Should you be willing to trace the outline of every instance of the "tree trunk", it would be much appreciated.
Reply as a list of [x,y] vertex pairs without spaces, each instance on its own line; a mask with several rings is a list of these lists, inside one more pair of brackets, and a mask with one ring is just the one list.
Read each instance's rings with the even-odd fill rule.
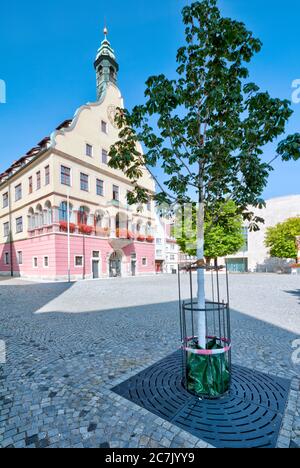
[[[198,285],[197,298],[197,305],[200,310],[198,314],[198,343],[201,348],[206,348],[206,326],[205,303],[205,268],[197,268],[197,281]],[[197,212],[197,256],[198,260],[204,260],[204,214],[205,212],[204,203],[200,203]]]

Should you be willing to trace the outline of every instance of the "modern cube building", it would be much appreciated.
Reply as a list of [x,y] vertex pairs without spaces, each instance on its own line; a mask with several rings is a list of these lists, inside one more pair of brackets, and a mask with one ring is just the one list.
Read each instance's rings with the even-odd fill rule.
[[[270,199],[266,201],[266,207],[262,209],[253,209],[256,215],[264,219],[264,224],[260,225],[260,231],[250,233],[246,225],[244,230],[245,236],[245,242],[243,247],[240,252],[235,255],[230,255],[226,260],[228,267],[231,272],[275,272],[284,269],[288,271],[288,266],[291,262],[284,259],[271,258],[269,251],[265,244],[265,239],[267,228],[272,227],[287,220],[287,219],[300,216],[300,195],[291,195]],[[224,259],[219,260],[223,263]]]
[[[95,65],[97,81],[97,101],[83,106],[77,110],[73,119],[64,122],[49,136],[44,139],[0,175],[0,274],[18,276],[34,279],[61,280],[155,274],[155,208],[151,198],[146,206],[128,206],[126,193],[132,189],[131,183],[122,172],[108,167],[108,154],[111,145],[118,140],[118,131],[114,121],[116,108],[125,106],[117,85],[118,66],[114,52],[106,36],[105,29],[105,37],[97,54]],[[154,180],[145,167],[140,184],[152,194],[156,191]]]

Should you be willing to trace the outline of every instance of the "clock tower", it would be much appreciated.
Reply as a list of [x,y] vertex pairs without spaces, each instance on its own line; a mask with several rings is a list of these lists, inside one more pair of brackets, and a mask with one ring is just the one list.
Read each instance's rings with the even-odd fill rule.
[[105,26],[104,33],[105,37],[97,53],[96,59],[94,65],[96,71],[97,89],[97,100],[101,100],[102,97],[106,90],[106,87],[109,82],[116,84],[117,82],[117,75],[119,68],[115,55],[114,51],[111,46],[107,38],[108,32],[107,28]]

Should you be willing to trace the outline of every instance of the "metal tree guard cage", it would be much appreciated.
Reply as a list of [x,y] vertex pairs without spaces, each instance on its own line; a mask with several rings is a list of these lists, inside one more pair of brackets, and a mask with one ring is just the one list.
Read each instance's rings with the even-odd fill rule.
[[[219,398],[229,391],[231,382],[231,341],[229,295],[229,280],[227,267],[218,266],[217,260],[213,266],[206,266],[198,262],[192,264],[181,266],[178,270],[179,302],[180,306],[180,320],[183,366],[183,384],[188,391],[202,398]],[[206,301],[205,310],[198,307],[198,302],[194,299],[193,284],[193,272],[200,268],[206,269],[210,278],[212,299]],[[206,318],[206,349],[201,348],[198,344],[198,338],[195,332],[195,325],[197,321],[197,317],[200,313],[204,313]],[[182,270],[189,274],[189,291],[190,299],[182,301]],[[221,294],[220,289],[221,276],[220,271],[225,269],[224,280],[226,301],[220,299]]]

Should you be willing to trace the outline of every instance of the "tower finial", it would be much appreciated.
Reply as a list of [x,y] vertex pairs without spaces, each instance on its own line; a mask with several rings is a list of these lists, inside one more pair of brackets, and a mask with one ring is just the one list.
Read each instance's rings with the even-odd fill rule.
[[104,32],[105,40],[107,40],[108,30],[107,26],[106,25],[106,20],[105,22],[105,26],[103,32]]

